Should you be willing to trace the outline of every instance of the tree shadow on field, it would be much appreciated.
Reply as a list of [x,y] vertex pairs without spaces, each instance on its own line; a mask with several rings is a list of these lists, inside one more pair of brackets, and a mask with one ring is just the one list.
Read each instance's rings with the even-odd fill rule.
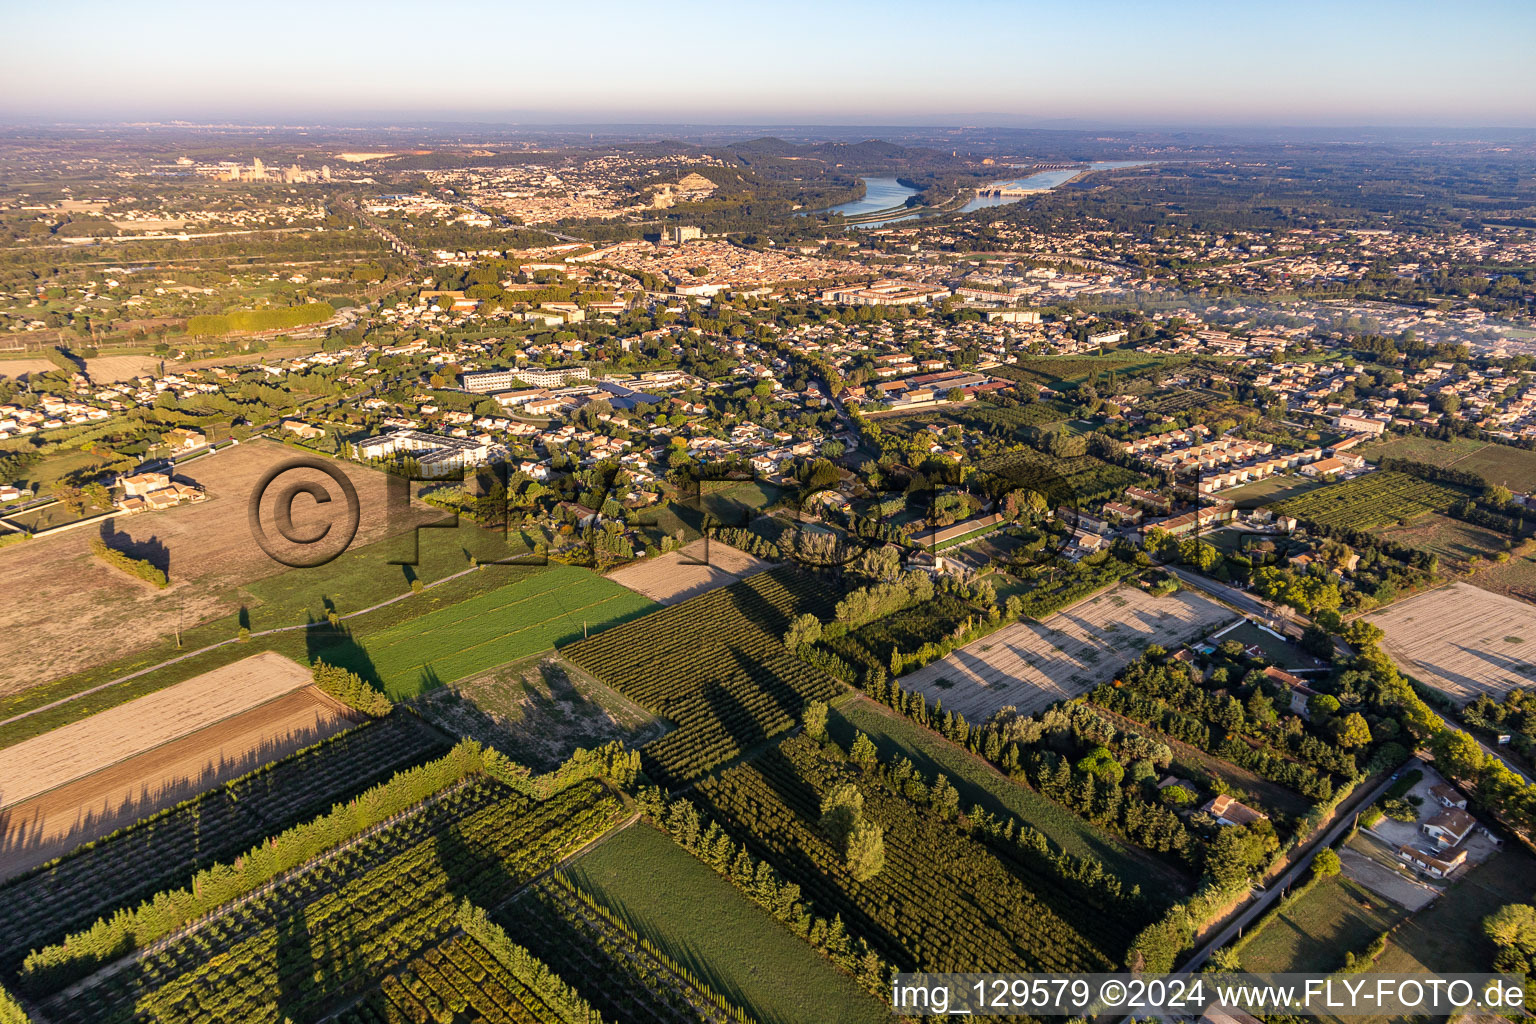
[[367,651],[344,623],[332,625],[328,619],[316,619],[312,616],[306,615],[307,628],[305,632],[306,653],[310,664],[323,661],[330,665],[347,669],[374,686],[382,688],[382,682],[376,667]]
[[99,537],[108,548],[139,560],[145,561],[165,573],[168,579],[171,577],[171,554],[167,545],[156,536],[151,536],[145,539],[138,539],[126,533],[116,530],[114,521],[109,519],[103,522],[99,529]]

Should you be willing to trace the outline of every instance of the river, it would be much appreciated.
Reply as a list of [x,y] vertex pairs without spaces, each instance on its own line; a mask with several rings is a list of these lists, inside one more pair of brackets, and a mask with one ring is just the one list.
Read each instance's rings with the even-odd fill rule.
[[[991,182],[986,187],[990,189],[1006,188],[1043,192],[1051,190],[1080,175],[1094,171],[1107,170],[1147,165],[1148,161],[1099,161],[1088,164],[1086,168],[1081,167],[1041,171],[1021,178]],[[1011,204],[1028,197],[1018,195],[994,196],[976,196],[958,212],[966,213],[981,209]]]
[[[801,212],[811,214],[839,214],[845,217],[852,217],[902,206],[909,198],[918,194],[916,190],[903,186],[893,177],[868,177],[860,179],[865,186],[865,194],[863,198],[822,210]],[[889,217],[861,223],[853,226],[864,227],[875,226],[918,216],[918,212],[904,210]]]

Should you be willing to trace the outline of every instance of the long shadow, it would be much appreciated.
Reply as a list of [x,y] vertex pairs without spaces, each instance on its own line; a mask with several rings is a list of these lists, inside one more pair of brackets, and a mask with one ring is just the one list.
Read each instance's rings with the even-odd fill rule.
[[1528,662],[1516,660],[1491,651],[1475,649],[1458,644],[1457,648],[1464,653],[1486,662],[1501,670],[1523,678],[1528,681],[1536,681],[1536,667]]
[[[28,950],[59,941],[68,932],[155,893],[182,885],[199,869],[242,853],[256,842],[318,812],[379,780],[376,772],[365,772],[340,789],[319,793],[307,801],[283,801],[281,814],[264,809],[262,794],[247,787],[238,793],[222,785],[282,756],[281,765],[302,765],[307,755],[293,752],[320,737],[306,730],[280,742],[270,741],[238,758],[224,758],[206,766],[199,775],[152,794],[146,787],[124,804],[99,810],[82,810],[64,834],[44,830],[39,819],[26,820],[27,804],[0,813],[4,839],[0,861],[10,861],[22,873],[0,885],[0,971],[15,969]],[[284,770],[276,767],[255,780],[287,779],[271,773]],[[65,859],[38,871],[36,866],[61,856]],[[81,843],[96,842],[80,851]]]
[[308,627],[304,632],[307,658],[312,663],[323,660],[328,664],[347,669],[373,685],[382,686],[381,679],[371,657],[363,646],[354,636],[349,626],[344,622],[334,626],[326,619],[317,619],[307,614],[306,621]]
[[169,579],[171,575],[171,555],[168,546],[156,536],[140,539],[116,529],[115,520],[108,519],[102,522],[98,530],[100,539],[109,548],[135,559],[145,561],[164,572]]
[[461,823],[456,820],[434,837],[434,852],[446,879],[446,886],[456,902],[467,900],[488,910],[498,907],[512,896],[523,882],[507,872],[505,864],[494,852],[467,842],[460,833]]
[[[784,878],[800,885],[802,891],[811,901],[817,916],[829,917],[835,913],[840,914],[850,934],[863,936],[887,959],[906,970],[915,964],[913,955],[900,938],[862,907],[849,889],[861,884],[825,873],[804,847],[793,846],[781,851],[770,847],[754,831],[740,828],[728,811],[719,807],[704,791],[695,791],[691,798],[709,815],[730,832],[735,840],[746,845],[754,857],[769,861]],[[811,836],[809,842],[826,848],[826,842],[817,835],[818,822],[810,817],[804,809],[820,807],[821,796],[774,748],[760,757],[758,774],[775,794],[784,807],[795,815]],[[840,856],[836,851],[824,848],[822,856],[835,861]]]
[[274,951],[277,969],[274,996],[281,1020],[301,1020],[306,1018],[305,1010],[311,994],[306,989],[305,980],[313,982],[314,964],[314,952],[308,930],[305,904],[298,901],[276,927],[277,932]]

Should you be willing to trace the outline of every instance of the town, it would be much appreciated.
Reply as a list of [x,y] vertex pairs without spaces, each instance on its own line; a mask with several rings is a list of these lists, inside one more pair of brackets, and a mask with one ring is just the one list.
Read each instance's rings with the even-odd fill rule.
[[[1536,999],[1536,656],[1536,360],[1536,138],[1528,128],[1339,128],[1334,112],[1309,127],[1025,127],[997,115],[941,127],[734,120],[579,118],[417,118],[390,85],[388,118],[22,120],[0,128],[0,571],[7,658],[0,659],[0,1009],[3,1024],[472,1021],[854,1024],[926,1019],[891,1001],[913,977],[1492,976]],[[423,98],[476,77],[478,38],[535,40],[498,11],[436,35],[339,19],[323,4],[307,15],[339,45],[397,51]],[[523,42],[516,56],[568,99],[599,83],[635,97],[715,55],[643,32],[643,74],[617,59],[610,10],[576,69]],[[1210,1001],[1166,1014],[1192,1024],[1286,1024],[1274,1007]],[[347,51],[335,66],[383,89]],[[232,42],[230,74],[257,66]],[[1505,1007],[1433,1017],[1478,1022]]]

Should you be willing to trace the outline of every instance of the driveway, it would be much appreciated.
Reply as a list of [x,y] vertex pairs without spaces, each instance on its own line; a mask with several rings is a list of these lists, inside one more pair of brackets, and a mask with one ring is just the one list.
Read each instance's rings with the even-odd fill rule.
[[1441,895],[1441,890],[1410,878],[1345,845],[1338,851],[1344,875],[1378,895],[1397,903],[1410,911],[1418,911]]

